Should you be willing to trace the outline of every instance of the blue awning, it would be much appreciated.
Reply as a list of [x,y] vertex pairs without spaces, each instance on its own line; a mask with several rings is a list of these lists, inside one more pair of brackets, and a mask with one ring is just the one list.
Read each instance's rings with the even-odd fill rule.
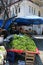
[[8,29],[10,25],[13,21],[14,20],[10,19],[6,21],[4,28],[5,29],[7,30]]
[[[4,26],[4,29],[8,30],[8,29],[10,25],[13,21],[14,18],[9,18],[11,19],[7,20]],[[0,20],[0,29],[2,27],[4,20]]]
[[32,19],[30,23],[30,20],[22,18],[17,18],[14,22],[15,24],[15,22],[19,25],[28,25],[32,24]]
[[13,22],[15,23],[16,21],[17,25],[26,25],[35,24],[33,25],[43,24],[43,20],[41,19],[28,19],[22,18],[18,18]]
[[1,28],[3,24],[3,20],[0,20],[0,28]]
[[[35,18],[31,19],[21,18],[15,18],[17,19],[13,18],[9,18],[11,19],[7,20],[4,26],[5,27],[3,28],[8,30],[9,26],[14,22],[14,24],[19,25],[26,25],[35,24],[33,25],[43,24],[43,17],[42,19],[40,18],[33,19]],[[0,27],[2,27],[4,21],[2,20],[0,20]]]

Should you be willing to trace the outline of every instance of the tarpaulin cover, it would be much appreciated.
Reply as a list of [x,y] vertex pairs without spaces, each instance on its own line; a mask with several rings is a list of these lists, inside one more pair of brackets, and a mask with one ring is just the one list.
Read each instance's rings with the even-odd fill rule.
[[15,24],[15,22],[19,25],[27,25],[32,24],[32,19],[31,21],[27,19],[21,18],[17,18],[14,22]]
[[13,22],[15,23],[16,21],[17,25],[26,25],[35,24],[33,25],[43,24],[43,19],[38,19],[40,18],[33,19],[35,18],[31,19],[22,18],[18,18]]
[[0,20],[0,28],[1,28],[3,24],[3,20]]
[[[26,25],[35,24],[33,25],[43,24],[43,18],[39,18],[41,17],[37,18],[18,18],[14,19],[16,18],[11,18],[8,20],[6,22],[4,26],[4,29],[8,30],[8,29],[10,25],[10,24],[14,22],[14,24],[19,25]],[[0,20],[0,27],[2,27],[4,20]]]
[[[8,20],[7,20],[4,26],[4,29],[8,30],[8,29],[10,25],[13,21],[13,18],[12,18]],[[2,27],[4,20],[0,20],[0,29]]]
[[10,19],[6,21],[4,28],[5,29],[7,30],[11,23],[13,22],[12,19]]

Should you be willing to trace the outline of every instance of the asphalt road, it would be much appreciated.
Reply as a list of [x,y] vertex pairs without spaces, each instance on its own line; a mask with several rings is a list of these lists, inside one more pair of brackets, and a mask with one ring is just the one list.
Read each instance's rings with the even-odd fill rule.
[[38,40],[40,39],[36,40],[38,39],[36,39],[34,40],[39,50],[40,54],[35,56],[37,57],[36,58],[35,65],[43,65],[43,39]]

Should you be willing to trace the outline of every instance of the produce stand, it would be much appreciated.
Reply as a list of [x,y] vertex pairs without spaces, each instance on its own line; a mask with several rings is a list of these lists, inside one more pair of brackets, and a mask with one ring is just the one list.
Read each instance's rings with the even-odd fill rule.
[[[32,55],[40,54],[39,53],[39,52],[37,48],[36,47],[35,51],[24,50],[18,49],[14,49],[10,48],[12,49],[6,49],[7,53],[10,53],[10,51],[12,55],[10,56],[9,54],[9,57],[13,63],[14,63],[15,59],[14,60],[15,56],[15,53],[17,53],[22,56],[25,57],[25,63],[27,63],[27,61],[26,54],[30,55],[28,54]],[[31,60],[28,60],[29,62],[29,64]],[[21,37],[22,39],[22,35],[20,35]],[[35,57],[33,55],[34,58],[35,60]],[[11,43],[7,44],[10,45],[10,44]],[[13,36],[16,38],[14,35]],[[19,36],[19,35],[18,34],[18,36]],[[18,38],[17,37],[17,39],[18,39]],[[20,41],[21,41],[21,40],[20,39]],[[26,55],[23,55],[24,54]],[[29,56],[32,57],[30,59],[33,57]],[[12,58],[13,59],[11,59],[11,58]],[[32,62],[33,62],[34,61],[32,61]]]
[[[35,49],[35,51],[30,51],[30,50],[15,49],[14,48],[13,49],[11,48],[11,49],[7,49],[7,51],[8,53],[12,52],[12,53],[16,53],[20,55],[25,58],[25,63],[26,63],[26,65],[29,65],[30,64],[30,65],[34,65],[35,58],[36,54],[39,54],[39,51],[38,48]],[[19,38],[18,38],[19,36],[17,37],[18,40],[16,40],[16,37],[14,36],[15,38],[13,39],[13,42],[11,43],[13,46],[14,47],[13,43],[15,44],[16,42],[14,40],[15,39],[16,41],[18,41],[18,40],[21,41],[21,40],[19,40]],[[19,44],[22,44],[23,43],[23,41],[26,42],[22,39],[22,43]],[[22,35],[21,35],[21,38],[22,38]],[[16,48],[18,47],[18,44]],[[28,45],[28,42],[27,42]],[[17,42],[17,43],[19,43]],[[13,56],[13,54],[12,55]],[[23,54],[25,54],[23,55]],[[21,45],[22,46],[22,45]]]
[[[34,65],[34,61],[35,61],[36,54],[39,54],[39,52],[38,48],[36,48],[36,52],[28,51],[26,49],[26,51],[14,49],[10,49],[6,51],[9,52],[17,53],[23,57],[25,58],[25,64],[28,65]],[[23,54],[24,54],[24,55],[23,56]],[[13,55],[12,54],[12,56],[13,56]]]

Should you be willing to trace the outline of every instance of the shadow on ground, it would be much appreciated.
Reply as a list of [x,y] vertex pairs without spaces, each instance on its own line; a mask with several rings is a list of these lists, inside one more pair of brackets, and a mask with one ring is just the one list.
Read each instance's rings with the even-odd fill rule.
[[43,51],[43,39],[34,39],[34,40],[36,44],[36,45],[40,51]]
[[35,65],[43,65],[42,61],[41,60],[39,55],[36,55]]
[[[38,39],[34,39],[35,42],[37,47],[39,50],[40,51],[41,51],[39,55],[36,55],[36,58],[35,65],[43,65],[43,40],[42,39],[38,40],[40,39],[36,40]],[[42,53],[41,54],[41,52],[42,52]]]

